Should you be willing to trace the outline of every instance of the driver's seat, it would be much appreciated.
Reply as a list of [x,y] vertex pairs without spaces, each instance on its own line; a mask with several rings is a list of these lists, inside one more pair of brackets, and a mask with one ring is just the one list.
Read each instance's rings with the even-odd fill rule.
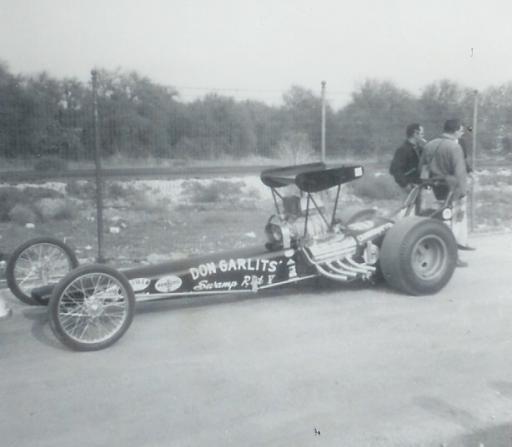
[[452,203],[453,193],[447,182],[443,179],[429,179],[424,180],[413,188],[405,200],[403,207],[403,216],[415,215],[420,216],[436,218],[442,217],[443,210],[452,208]]

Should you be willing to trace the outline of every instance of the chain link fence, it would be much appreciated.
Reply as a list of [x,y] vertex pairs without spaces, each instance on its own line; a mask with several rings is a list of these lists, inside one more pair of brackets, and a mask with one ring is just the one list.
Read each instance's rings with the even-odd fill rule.
[[[86,254],[99,242],[99,258],[105,258],[104,252],[127,257],[134,256],[118,249],[120,234],[126,233],[129,226],[139,236],[152,218],[166,222],[164,231],[175,231],[175,240],[141,236],[124,242],[144,251],[171,250],[189,236],[177,231],[180,219],[170,218],[164,195],[172,198],[172,216],[179,216],[190,197],[174,195],[170,188],[181,188],[182,183],[165,186],[166,195],[150,189],[129,188],[112,178],[94,177],[96,164],[103,168],[164,167],[193,176],[197,174],[200,166],[218,166],[220,175],[233,174],[232,165],[254,166],[299,163],[320,160],[324,141],[326,161],[360,162],[369,167],[367,184],[358,187],[368,201],[385,200],[396,194],[395,186],[386,171],[394,149],[403,141],[405,125],[415,121],[424,123],[427,137],[436,137],[446,116],[460,115],[470,125],[474,114],[474,92],[460,89],[449,98],[449,93],[455,86],[440,83],[418,99],[388,83],[366,82],[352,93],[331,91],[326,85],[324,110],[320,85],[317,93],[300,87],[292,87],[282,94],[282,101],[277,105],[231,95],[232,91],[221,91],[194,98],[184,98],[179,89],[158,85],[135,73],[98,71],[96,83],[96,122],[92,81],[56,80],[44,74],[31,78],[13,76],[0,67],[0,156],[3,171],[26,170],[52,181],[70,168],[89,180],[67,180],[58,186],[59,202],[52,192],[41,198],[42,193],[28,190],[29,199],[9,186],[0,191],[0,221],[27,224],[40,222],[47,232],[60,232],[55,220],[73,216],[75,224],[62,231],[62,237],[80,239],[80,249]],[[506,169],[508,149],[508,111],[506,104],[507,90],[479,96],[480,107],[476,146],[481,154],[494,154],[501,158],[501,170]],[[482,173],[475,194],[480,197],[480,216],[473,215],[476,229],[495,227],[512,215],[508,206],[497,206],[489,188],[499,180],[503,183],[502,194],[508,194],[508,172],[504,171],[498,177]],[[200,197],[193,205],[206,208],[216,207],[229,215],[230,210],[220,203],[230,199],[239,206],[239,199],[222,194],[231,187],[218,183],[186,184],[183,190],[195,191]],[[201,238],[201,225],[224,230],[227,223],[215,213],[193,228],[194,238]],[[0,243],[8,251],[29,234],[10,230]],[[134,211],[129,217],[138,224],[132,224],[122,215],[125,210]],[[349,101],[345,107],[336,109],[340,96]],[[322,115],[325,120],[325,134],[322,135]],[[246,223],[250,227],[255,219],[249,219]],[[255,198],[264,196],[254,193]]]

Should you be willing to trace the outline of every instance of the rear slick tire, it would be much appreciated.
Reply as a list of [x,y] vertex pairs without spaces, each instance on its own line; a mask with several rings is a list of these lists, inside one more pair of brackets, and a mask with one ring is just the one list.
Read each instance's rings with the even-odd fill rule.
[[120,272],[108,266],[96,264],[92,264],[77,269],[69,273],[54,289],[49,304],[49,318],[51,329],[59,340],[71,349],[79,351],[91,351],[103,349],[111,345],[121,338],[131,324],[134,315],[135,299],[133,291],[126,277]]
[[412,295],[430,295],[438,292],[449,282],[455,270],[457,258],[457,248],[455,239],[450,229],[445,224],[438,220],[413,216],[399,221],[386,233],[381,247],[379,263],[384,277],[390,286],[402,292]]

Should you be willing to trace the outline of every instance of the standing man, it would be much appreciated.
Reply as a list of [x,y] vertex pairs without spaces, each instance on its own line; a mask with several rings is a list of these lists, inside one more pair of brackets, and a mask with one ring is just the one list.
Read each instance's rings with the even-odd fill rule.
[[[442,136],[430,141],[424,147],[420,162],[420,166],[426,166],[429,172],[430,178],[441,178],[445,179],[453,195],[452,203],[453,209],[452,226],[452,230],[460,250],[475,250],[467,245],[468,232],[467,227],[467,168],[463,150],[458,141],[464,133],[464,128],[460,120],[456,119],[450,119],[445,122]],[[467,263],[458,259],[457,266],[462,267],[466,267]]]
[[416,184],[420,183],[419,163],[423,144],[424,144],[424,131],[422,126],[418,123],[412,123],[407,126],[406,131],[406,139],[402,145],[396,149],[393,159],[390,166],[389,171],[399,186],[407,192]]

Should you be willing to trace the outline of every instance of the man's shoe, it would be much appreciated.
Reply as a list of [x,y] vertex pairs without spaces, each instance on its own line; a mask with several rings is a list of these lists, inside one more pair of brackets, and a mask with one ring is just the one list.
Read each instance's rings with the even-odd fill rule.
[[475,251],[476,249],[477,248],[467,245],[456,244],[459,250],[468,251]]
[[468,263],[464,261],[460,260],[462,259],[457,259],[456,263],[456,267],[463,268],[468,267]]

